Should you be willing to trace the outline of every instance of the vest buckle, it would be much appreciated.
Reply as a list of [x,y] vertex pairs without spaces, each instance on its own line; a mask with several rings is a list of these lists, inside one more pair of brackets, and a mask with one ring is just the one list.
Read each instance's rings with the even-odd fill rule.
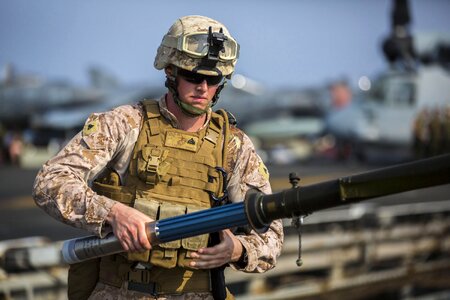
[[162,154],[162,151],[163,150],[155,148],[157,149],[151,149],[151,150],[148,162],[147,163],[147,171],[152,173],[156,173],[159,165]]
[[170,164],[165,161],[165,157],[166,158],[169,151],[157,148],[153,148],[155,149],[151,149],[150,154],[148,157],[147,163],[145,167],[146,174],[146,183],[150,185],[154,185],[158,183],[161,179],[167,172],[170,166]]
[[129,271],[127,275],[127,285],[128,290],[130,290],[148,294],[155,296],[158,294],[158,284],[150,279],[150,270],[147,269],[138,264],[136,268]]
[[156,173],[158,169],[159,163],[159,157],[156,157],[152,156],[151,158],[150,156],[149,162],[148,160],[146,171],[152,173]]

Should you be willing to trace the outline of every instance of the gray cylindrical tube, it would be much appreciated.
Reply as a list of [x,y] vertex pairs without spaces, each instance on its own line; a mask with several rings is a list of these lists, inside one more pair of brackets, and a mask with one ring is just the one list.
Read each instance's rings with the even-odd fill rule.
[[65,262],[71,264],[80,262],[89,259],[93,258],[122,252],[124,251],[118,239],[110,232],[105,238],[101,239],[95,236],[89,236],[82,238],[78,238],[67,240],[63,244],[62,251],[62,255]]

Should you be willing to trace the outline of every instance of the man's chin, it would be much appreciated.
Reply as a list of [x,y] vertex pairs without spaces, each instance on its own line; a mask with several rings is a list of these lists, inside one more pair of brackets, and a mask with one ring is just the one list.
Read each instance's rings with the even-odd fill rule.
[[191,103],[190,105],[198,109],[205,110],[209,107],[209,103],[204,103],[205,102],[201,103]]

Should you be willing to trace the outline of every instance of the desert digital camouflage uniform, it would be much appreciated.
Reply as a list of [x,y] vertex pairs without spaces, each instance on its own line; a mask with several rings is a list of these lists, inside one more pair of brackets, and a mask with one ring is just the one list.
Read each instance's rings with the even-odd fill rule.
[[[92,183],[105,168],[113,169],[120,175],[122,182],[126,181],[128,167],[133,149],[139,133],[143,117],[143,108],[141,104],[121,106],[107,113],[94,113],[88,119],[82,132],[78,133],[58,154],[44,165],[37,175],[34,186],[33,196],[37,205],[55,218],[67,224],[84,229],[101,237],[112,231],[111,227],[105,223],[105,218],[116,201],[97,194],[90,187]],[[225,167],[229,175],[228,187],[229,197],[232,202],[242,201],[247,191],[253,187],[265,193],[271,193],[268,171],[257,154],[249,138],[240,130],[231,126],[231,137],[228,147],[228,160]],[[243,268],[233,264],[229,265],[234,269],[246,272],[264,272],[274,267],[282,246],[283,238],[283,230],[281,220],[272,222],[269,230],[263,234],[252,232],[245,236],[237,235],[248,255],[248,264]],[[211,293],[187,293],[156,298],[150,295],[127,290],[125,286],[119,289],[99,282],[89,299],[213,299]],[[159,101],[161,114],[171,123],[174,128],[178,128],[177,119],[167,110],[164,95]],[[210,120],[211,112],[208,112],[205,127]]]

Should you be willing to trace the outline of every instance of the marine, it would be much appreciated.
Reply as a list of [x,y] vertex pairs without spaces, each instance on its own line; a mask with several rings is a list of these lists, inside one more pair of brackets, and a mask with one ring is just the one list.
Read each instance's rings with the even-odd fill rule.
[[101,237],[113,231],[127,254],[110,256],[81,265],[72,265],[69,274],[69,299],[232,299],[232,294],[223,287],[223,268],[228,266],[239,271],[260,273],[274,268],[283,243],[283,228],[280,220],[273,221],[266,233],[258,234],[252,230],[225,230],[218,233],[175,241],[152,248],[146,236],[145,224],[155,220],[243,200],[248,190],[254,189],[271,194],[268,171],[247,135],[235,126],[232,115],[222,110],[214,112],[212,108],[217,102],[227,80],[231,78],[239,55],[239,45],[222,23],[204,16],[185,16],[176,21],[163,38],[156,55],[154,67],[165,72],[167,93],[157,100],[144,99],[133,105],[125,105],[103,113],[93,113],[87,120],[84,127],[58,154],[43,165],[36,178],[33,193],[36,204],[53,217],[67,224],[84,229]]

